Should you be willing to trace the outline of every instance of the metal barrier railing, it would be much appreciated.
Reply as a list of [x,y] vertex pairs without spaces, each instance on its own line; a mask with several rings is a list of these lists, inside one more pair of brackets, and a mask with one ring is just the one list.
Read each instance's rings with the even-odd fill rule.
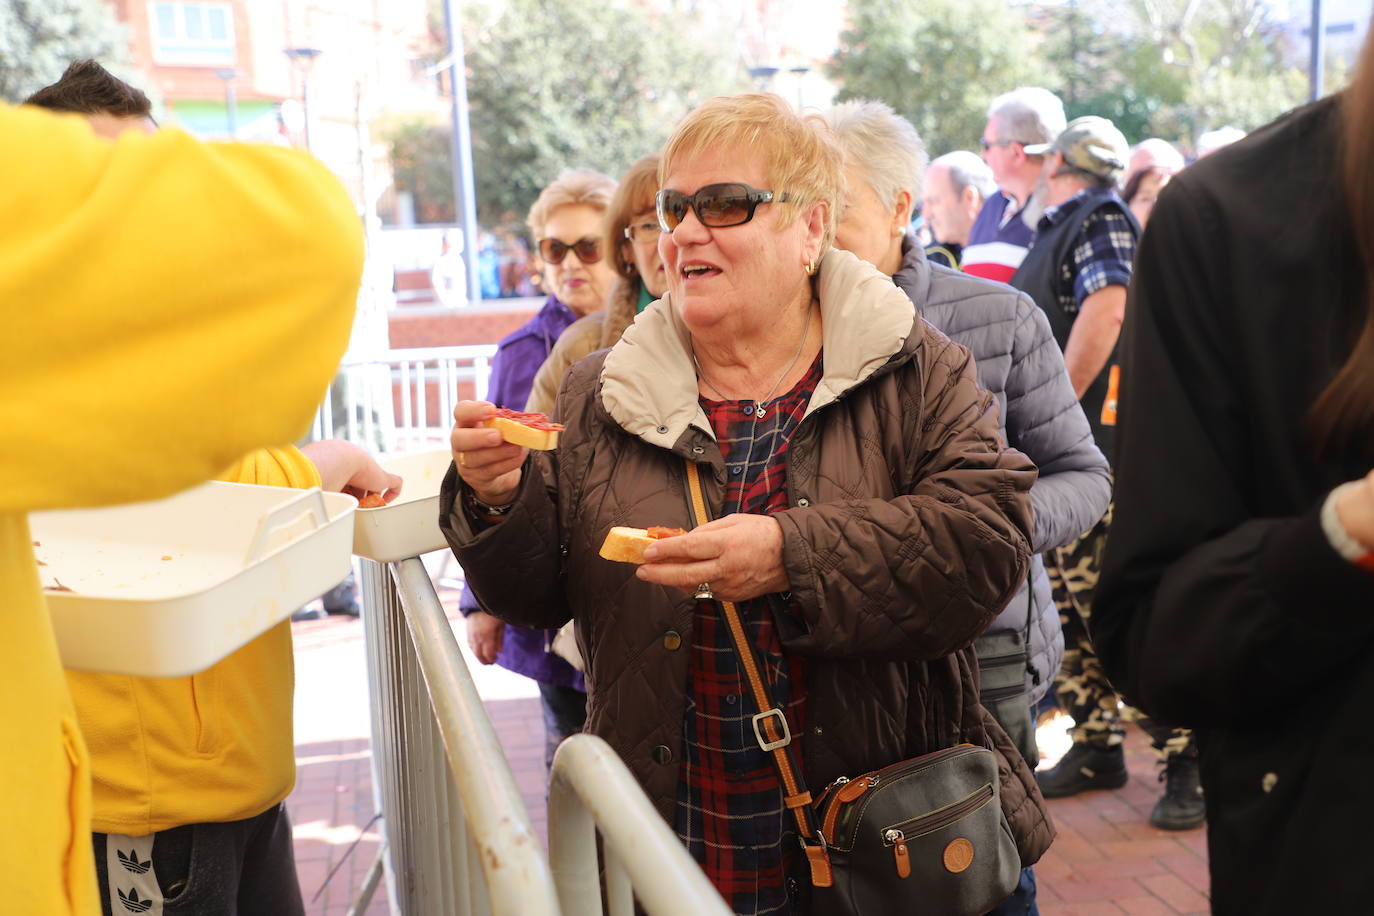
[[363,560],[361,581],[372,712],[374,768],[383,818],[392,912],[404,916],[515,916],[590,916],[603,912],[595,836],[599,830],[605,852],[607,904],[610,916],[630,916],[636,896],[653,916],[728,916],[729,910],[617,756],[602,739],[583,735],[565,741],[555,760],[548,821],[554,868],[549,864],[428,572],[418,557],[386,565]]
[[447,441],[453,408],[461,397],[484,399],[488,391],[491,363],[496,344],[464,346],[392,349],[367,359],[344,360],[312,422],[312,440],[341,437],[381,452]]
[[549,843],[554,878],[564,916],[599,916],[604,912],[598,871],[596,833],[601,833],[605,865],[606,911],[611,916],[632,916],[636,896],[649,913],[703,916],[729,916],[732,912],[641,790],[626,766],[605,741],[590,735],[579,735],[566,739],[555,753],[549,804]]
[[419,558],[386,565],[362,561],[365,629],[373,720],[373,755],[387,845],[392,912],[403,916],[515,914],[557,916],[557,898],[543,850],[429,577]]

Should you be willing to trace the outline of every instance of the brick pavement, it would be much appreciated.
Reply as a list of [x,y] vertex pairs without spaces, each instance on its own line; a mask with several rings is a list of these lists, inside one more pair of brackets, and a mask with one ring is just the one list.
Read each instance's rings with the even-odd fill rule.
[[[1059,833],[1055,843],[1036,868],[1041,913],[1045,916],[1104,916],[1122,914],[1184,914],[1207,913],[1206,828],[1180,832],[1161,831],[1149,826],[1148,815],[1163,789],[1154,752],[1142,730],[1128,725],[1126,752],[1130,781],[1120,791],[1097,791],[1048,802]],[[1065,737],[1042,729],[1042,741],[1055,759],[1067,748]]]
[[[295,826],[296,856],[310,916],[341,916],[346,912],[376,854],[380,837],[375,826],[366,828],[374,813],[367,733],[367,713],[361,623],[342,617],[293,625],[297,643],[297,732],[298,784],[288,802]],[[1049,802],[1060,836],[1036,869],[1043,916],[1099,916],[1206,913],[1208,884],[1204,829],[1172,834],[1149,827],[1148,814],[1161,790],[1153,754],[1143,733],[1131,725],[1126,746],[1131,779],[1125,788]],[[467,657],[538,832],[546,835],[542,724],[537,696],[530,682],[497,669],[478,666]],[[1062,730],[1042,729],[1042,745],[1052,761],[1065,749]],[[367,916],[389,914],[384,883],[367,911]],[[464,645],[454,591],[440,590]],[[326,887],[325,875],[343,861]],[[347,860],[344,853],[361,836]]]

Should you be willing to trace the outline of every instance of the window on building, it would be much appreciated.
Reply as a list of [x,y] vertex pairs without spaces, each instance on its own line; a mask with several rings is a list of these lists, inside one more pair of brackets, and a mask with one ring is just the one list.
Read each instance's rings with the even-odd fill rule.
[[151,2],[148,8],[154,60],[160,64],[198,66],[222,66],[234,64],[236,59],[232,9],[228,3],[186,2]]

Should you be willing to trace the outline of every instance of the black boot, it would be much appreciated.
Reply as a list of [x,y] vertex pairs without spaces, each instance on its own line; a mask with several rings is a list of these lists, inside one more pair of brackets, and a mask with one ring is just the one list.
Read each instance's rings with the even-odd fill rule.
[[1154,806],[1149,819],[1152,826],[1165,830],[1188,830],[1202,825],[1205,820],[1205,805],[1199,778],[1198,760],[1194,755],[1176,754],[1166,759],[1159,779],[1165,783],[1165,794]]
[[1035,775],[1043,796],[1047,798],[1067,797],[1089,789],[1113,789],[1123,787],[1129,779],[1121,744],[1103,750],[1079,743],[1074,743],[1057,765],[1047,771],[1037,771]]
[[354,575],[350,572],[348,576],[336,586],[325,593],[322,597],[322,603],[325,611],[330,615],[339,615],[355,617],[359,617],[361,612]]

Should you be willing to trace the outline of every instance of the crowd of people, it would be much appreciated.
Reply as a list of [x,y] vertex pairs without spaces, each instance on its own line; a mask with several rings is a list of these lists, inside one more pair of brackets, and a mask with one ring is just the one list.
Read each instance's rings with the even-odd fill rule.
[[[1036,913],[1034,863],[1054,837],[1047,799],[1125,785],[1124,722],[1137,722],[1159,755],[1162,790],[1148,821],[1163,831],[1209,826],[1216,911],[1253,913],[1359,900],[1353,884],[1312,886],[1265,841],[1289,824],[1335,821],[1335,791],[1309,782],[1322,745],[1270,737],[1273,715],[1316,685],[1316,668],[1279,672],[1277,658],[1326,644],[1303,629],[1297,582],[1316,572],[1331,615],[1374,598],[1369,532],[1372,448],[1374,376],[1366,243],[1370,179],[1350,157],[1374,115],[1342,116],[1374,79],[1364,68],[1354,88],[1242,139],[1234,130],[1206,138],[1194,163],[1158,137],[1131,145],[1105,117],[1066,119],[1061,101],[1040,87],[1015,88],[991,103],[979,154],[953,150],[930,161],[914,127],[880,102],[849,102],[806,116],[763,94],[710,101],[686,116],[657,158],[657,226],[652,225],[641,162],[632,172],[640,213],[618,214],[605,242],[627,246],[626,273],[638,280],[637,318],[624,291],[543,369],[530,406],[568,425],[556,453],[526,453],[480,427],[490,405],[468,401],[456,409],[442,525],[481,606],[516,625],[575,628],[589,693],[585,729],[611,742],[737,913],[812,912],[815,895],[780,777],[748,727],[747,676],[726,635],[720,600],[737,603],[770,698],[786,716],[808,786],[965,740],[1003,755],[1002,803],[1021,855],[1022,879],[996,913]],[[651,548],[638,570],[596,560],[601,535],[621,524],[692,529]],[[1241,187],[1265,173],[1326,206],[1296,222]],[[1344,181],[1280,173],[1304,131],[1320,132],[1323,163],[1347,162]],[[1035,726],[1054,710],[1072,720],[1070,749],[1052,766],[1040,766]],[[1250,302],[1279,305],[1286,293],[1320,311],[1317,335],[1295,339],[1277,311],[1249,312]],[[694,529],[676,460],[700,465],[711,522]],[[1357,638],[1354,671],[1321,689],[1355,692],[1325,705],[1322,722],[1362,699],[1365,647]],[[656,234],[655,285],[629,265],[640,230]],[[944,704],[973,690],[990,718],[977,721]],[[1333,857],[1352,831],[1334,828],[1318,844]],[[1321,264],[1320,302],[1298,288]],[[1243,699],[1267,675],[1265,712]],[[504,574],[511,556],[528,565],[518,584]],[[927,563],[937,555],[945,566],[934,592]],[[1039,470],[1033,481],[1015,477],[1026,458]],[[1284,562],[1272,537],[1300,553]],[[1303,811],[1314,792],[1331,806]]]
[[[1213,910],[1225,914],[1358,909],[1363,898],[1358,813],[1374,809],[1360,715],[1374,687],[1368,645],[1374,582],[1374,50],[1367,49],[1351,87],[1189,164],[1172,144],[1150,138],[1132,147],[1107,118],[1067,118],[1051,92],[1023,86],[993,100],[977,153],[951,150],[931,161],[914,126],[879,101],[853,101],[805,114],[767,92],[706,100],[620,178],[572,168],[543,189],[527,218],[548,296],[539,312],[498,346],[488,401],[457,404],[438,522],[467,576],[461,607],[472,652],[539,682],[550,760],[563,737],[586,730],[610,743],[735,913],[827,913],[831,841],[803,816],[814,791],[964,744],[993,754],[1000,821],[1015,848],[1012,874],[993,913],[1038,913],[1034,866],[1056,839],[1050,799],[1125,785],[1124,721],[1137,721],[1159,753],[1164,790],[1148,820],[1162,830],[1208,828]],[[0,834],[0,852],[30,864],[5,899],[26,913],[303,914],[283,800],[292,783],[290,627],[278,626],[201,675],[163,681],[62,671],[35,575],[27,512],[150,498],[207,478],[394,495],[402,483],[348,442],[292,445],[346,344],[362,258],[358,223],[339,184],[306,155],[157,131],[146,96],[85,61],[20,108],[3,108],[15,257],[3,272],[18,327],[5,337],[8,487],[0,507],[0,583],[10,604],[3,711],[18,737],[0,753],[0,781],[19,829]],[[550,413],[564,427],[556,450],[527,451],[483,423],[501,407]],[[632,566],[598,556],[606,532],[618,526],[675,528]],[[1053,709],[1072,719],[1068,752],[1042,767],[1035,727]]]

